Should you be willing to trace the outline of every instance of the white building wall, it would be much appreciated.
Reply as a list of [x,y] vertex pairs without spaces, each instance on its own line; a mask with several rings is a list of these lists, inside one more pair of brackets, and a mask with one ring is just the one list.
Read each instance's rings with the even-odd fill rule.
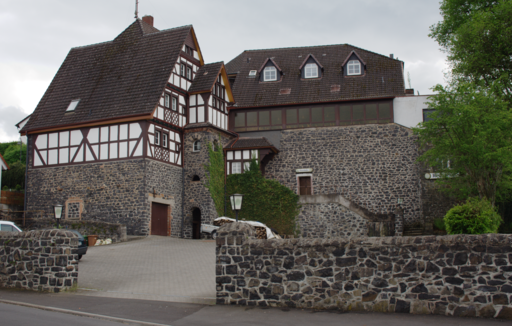
[[393,101],[393,106],[394,122],[398,124],[409,128],[416,127],[419,123],[423,121],[423,110],[428,108],[427,104],[429,95],[422,95],[420,96],[410,96],[396,97]]

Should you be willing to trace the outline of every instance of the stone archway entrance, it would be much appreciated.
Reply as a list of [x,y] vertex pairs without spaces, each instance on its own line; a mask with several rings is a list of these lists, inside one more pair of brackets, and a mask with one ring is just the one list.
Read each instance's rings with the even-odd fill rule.
[[195,239],[201,239],[201,212],[199,208],[194,208],[192,212],[192,238]]

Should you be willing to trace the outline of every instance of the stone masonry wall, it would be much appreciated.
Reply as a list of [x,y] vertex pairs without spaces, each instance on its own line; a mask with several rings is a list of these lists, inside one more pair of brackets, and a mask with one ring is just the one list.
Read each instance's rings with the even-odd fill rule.
[[[397,209],[397,199],[403,199],[404,218],[406,225],[422,218],[421,193],[419,177],[419,169],[415,161],[418,155],[415,140],[411,130],[394,124],[370,125],[303,129],[282,131],[280,151],[269,163],[266,168],[266,176],[277,180],[297,193],[297,178],[296,169],[313,168],[312,177],[313,194],[339,194],[373,213],[394,213]],[[319,218],[317,226],[313,226],[313,221],[309,224],[300,225],[302,232],[313,227],[316,233],[325,233],[329,230],[320,231],[323,220]],[[301,215],[298,221],[307,221],[306,217]],[[318,212],[326,209],[320,207]]]
[[301,235],[308,238],[328,238],[348,236],[366,236],[368,231],[367,226],[368,221],[351,211],[347,208],[337,203],[325,203],[321,204],[302,204],[301,212],[298,217],[298,222],[301,228]]
[[349,237],[326,240],[322,239],[288,239],[256,240],[252,228],[242,223],[232,223],[221,227],[216,243],[217,304],[233,304],[255,306],[282,306],[321,309],[338,309],[346,311],[365,311],[491,317],[512,319],[512,235],[474,235],[370,238],[364,237]]
[[[199,208],[201,212],[201,223],[212,224],[213,220],[218,217],[213,200],[208,190],[204,185],[206,181],[206,173],[204,166],[209,160],[208,150],[207,146],[208,142],[212,143],[219,140],[219,132],[209,128],[197,128],[199,129],[187,130],[184,136],[184,142],[185,198],[184,212],[185,216],[184,223],[184,238],[192,238],[192,212],[195,208]],[[201,149],[197,152],[193,152],[193,143],[198,140],[201,141]],[[222,146],[225,146],[230,139],[222,133]],[[196,174],[200,178],[200,181],[191,181]],[[203,233],[202,237],[206,236]]]
[[62,230],[46,230],[44,231],[34,231],[17,233],[13,232],[0,232],[0,287],[13,288],[21,288],[30,290],[56,292],[68,289],[77,284],[78,276],[78,256],[76,252],[78,245],[78,238],[74,233]]
[[[149,207],[151,205],[150,201],[162,202],[161,199],[174,204],[169,206],[171,206],[171,221],[170,219],[171,236],[176,237],[181,237],[182,208],[183,184],[182,168],[180,167],[148,159],[146,159],[146,182],[146,202]],[[146,233],[149,233],[149,223]]]

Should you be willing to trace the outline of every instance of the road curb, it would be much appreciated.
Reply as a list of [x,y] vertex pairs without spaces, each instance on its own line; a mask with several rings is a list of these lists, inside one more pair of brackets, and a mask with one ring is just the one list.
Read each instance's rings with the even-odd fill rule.
[[154,326],[171,326],[167,324],[154,323],[122,318],[100,315],[92,313],[82,312],[78,311],[46,306],[39,305],[22,302],[7,300],[0,299],[0,303],[22,306],[32,308],[54,312],[69,314],[78,316],[87,317],[103,320],[109,321],[113,321],[131,325]]

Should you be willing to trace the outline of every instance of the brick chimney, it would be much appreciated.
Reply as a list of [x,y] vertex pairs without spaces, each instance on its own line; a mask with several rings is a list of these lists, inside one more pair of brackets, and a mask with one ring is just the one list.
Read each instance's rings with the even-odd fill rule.
[[142,20],[146,23],[152,26],[153,26],[154,20],[153,16],[147,15],[146,15],[142,17]]
[[405,94],[408,95],[414,95],[414,89],[405,89]]

